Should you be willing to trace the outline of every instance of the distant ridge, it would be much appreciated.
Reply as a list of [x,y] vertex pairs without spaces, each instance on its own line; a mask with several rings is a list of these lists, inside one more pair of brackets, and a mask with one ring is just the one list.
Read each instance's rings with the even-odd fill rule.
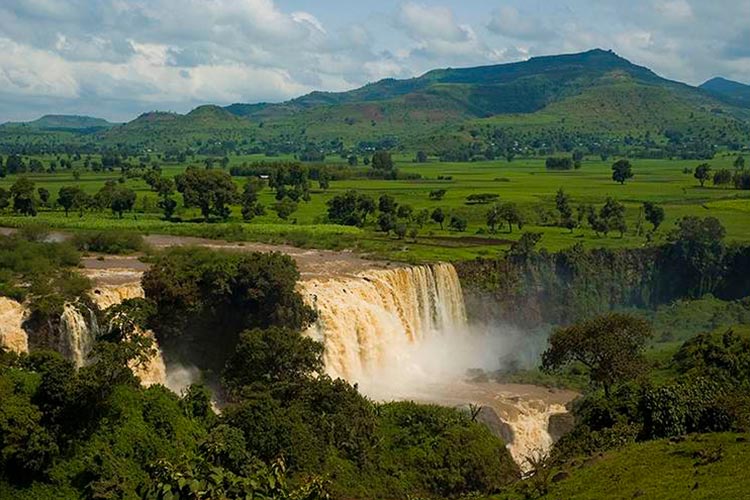
[[12,126],[24,126],[40,130],[68,130],[73,131],[80,130],[103,129],[109,128],[117,125],[104,119],[94,117],[77,115],[63,115],[49,114],[43,116],[36,120],[29,122],[14,122],[6,124]]
[[750,85],[748,85],[721,77],[715,77],[700,85],[700,88],[728,99],[738,104],[746,106],[750,106]]

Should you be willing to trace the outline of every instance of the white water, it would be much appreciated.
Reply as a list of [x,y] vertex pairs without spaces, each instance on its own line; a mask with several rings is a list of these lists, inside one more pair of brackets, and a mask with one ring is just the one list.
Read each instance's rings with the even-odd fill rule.
[[85,306],[78,306],[71,304],[66,304],[60,318],[58,350],[64,356],[80,368],[86,364],[86,360],[94,344],[99,328],[94,311]]
[[468,394],[472,391],[463,381],[469,369],[493,371],[500,368],[500,360],[519,344],[515,332],[506,331],[506,336],[490,328],[473,328],[468,325],[460,282],[453,266],[449,264],[431,265],[371,271],[348,277],[312,280],[301,283],[302,292],[319,313],[319,321],[307,333],[325,344],[325,370],[333,377],[340,377],[357,384],[363,393],[376,400],[418,400],[447,404],[476,403],[492,406],[513,430],[515,439],[508,446],[514,458],[521,464],[527,456],[545,452],[553,443],[547,429],[550,414],[566,411],[561,405],[549,405],[540,399],[529,401],[497,393]]

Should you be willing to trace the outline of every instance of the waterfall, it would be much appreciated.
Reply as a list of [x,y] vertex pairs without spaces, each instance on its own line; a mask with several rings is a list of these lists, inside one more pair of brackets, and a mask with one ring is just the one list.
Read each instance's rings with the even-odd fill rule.
[[564,405],[544,400],[550,397],[546,389],[488,383],[478,384],[464,381],[469,369],[497,370],[500,366],[500,358],[518,345],[507,340],[508,331],[498,331],[498,327],[471,327],[467,321],[462,289],[454,267],[448,263],[363,272],[357,275],[305,281],[299,284],[303,297],[318,311],[318,321],[306,334],[324,343],[324,361],[327,374],[358,384],[364,394],[376,400],[412,400],[458,407],[470,403],[492,407],[513,433],[507,445],[512,456],[523,468],[526,457],[548,451],[553,442],[548,427],[550,414],[566,412]]
[[[131,365],[131,368],[144,386],[159,384],[171,387],[168,383],[167,370],[162,351],[161,350],[152,331],[148,330],[144,332],[139,330],[139,333],[153,340],[155,352],[148,362],[142,365]],[[116,285],[100,286],[93,290],[91,298],[102,311],[125,300],[144,297],[144,291],[139,282],[135,282]]]
[[[60,316],[58,349],[61,354],[73,362],[79,368],[85,365],[87,357],[93,347],[96,337],[99,333],[99,327],[97,321],[95,312],[86,306],[79,306],[71,304],[65,304],[61,318]],[[88,318],[84,317],[85,312]],[[84,309],[83,313],[80,308]]]
[[390,270],[375,270],[354,276],[325,280],[309,280],[301,284],[303,293],[319,314],[318,322],[308,333],[325,344],[324,358],[327,372],[332,376],[361,383],[372,377],[394,362],[407,363],[411,348],[431,338],[443,337],[449,334],[464,335],[467,331],[466,317],[461,287],[455,269],[449,263],[427,266],[403,267]]
[[4,297],[0,297],[0,345],[10,351],[18,353],[23,353],[28,352],[28,338],[27,334],[22,327],[27,312],[23,305],[13,300]]

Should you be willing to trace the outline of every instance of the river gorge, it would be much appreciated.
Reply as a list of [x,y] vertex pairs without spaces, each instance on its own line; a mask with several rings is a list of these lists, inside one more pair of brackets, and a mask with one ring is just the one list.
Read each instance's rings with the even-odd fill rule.
[[[506,440],[513,457],[523,467],[526,457],[548,450],[554,440],[548,429],[551,416],[567,414],[566,405],[577,395],[573,392],[552,390],[541,387],[469,381],[466,374],[471,370],[495,371],[518,343],[508,341],[513,332],[509,328],[476,324],[468,317],[461,283],[453,265],[445,263],[413,266],[365,260],[346,252],[312,251],[266,245],[242,244],[171,237],[150,237],[152,246],[163,247],[179,244],[196,244],[237,251],[284,251],[296,259],[301,275],[298,290],[319,315],[306,334],[323,343],[325,368],[331,377],[344,379],[358,386],[361,392],[375,401],[406,400],[460,407],[482,407],[491,414],[481,419]],[[101,311],[126,299],[144,296],[139,280],[147,266],[134,257],[86,257],[82,272],[92,279],[91,303]],[[67,304],[59,322],[56,349],[78,366],[83,365],[101,327],[91,306]],[[133,367],[144,385],[163,384],[178,393],[201,376],[196,368],[177,362],[159,350],[145,366]],[[23,327],[25,312],[23,305],[3,298],[0,302],[0,341],[8,349],[23,353],[31,343]]]

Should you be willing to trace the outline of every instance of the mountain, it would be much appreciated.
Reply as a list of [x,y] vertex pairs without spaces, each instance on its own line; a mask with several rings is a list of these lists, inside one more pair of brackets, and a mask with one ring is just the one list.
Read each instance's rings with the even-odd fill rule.
[[203,105],[184,115],[159,111],[145,113],[128,123],[109,129],[101,135],[101,141],[122,145],[157,149],[189,147],[198,141],[218,143],[243,140],[257,128],[247,119],[241,118],[218,106]]
[[224,108],[229,112],[265,124],[258,137],[268,142],[282,131],[287,138],[311,141],[333,141],[340,139],[347,143],[389,141],[409,147],[439,148],[441,144],[474,142],[482,129],[499,127],[515,134],[567,135],[648,136],[648,141],[665,142],[670,138],[696,137],[699,131],[707,141],[738,140],[743,136],[750,113],[728,97],[660,77],[649,69],[632,63],[610,51],[595,49],[583,53],[538,57],[523,62],[468,68],[433,70],[419,77],[405,80],[385,79],[348,92],[316,92],[279,104],[235,104]]
[[23,127],[27,127],[39,130],[80,131],[86,130],[105,129],[117,125],[104,119],[87,116],[71,115],[51,115],[45,115],[36,120],[29,122],[13,122],[4,124],[4,126]]
[[700,88],[712,93],[712,94],[723,97],[742,106],[750,107],[750,85],[743,84],[738,82],[726,79],[722,77],[715,77],[700,85]]
[[[523,152],[567,151],[577,146],[593,152],[619,152],[625,154],[667,154],[691,157],[708,155],[718,146],[747,147],[750,136],[750,99],[736,83],[715,79],[700,88],[663,78],[647,68],[634,64],[611,51],[596,49],[581,53],[538,57],[521,62],[476,67],[435,69],[413,79],[384,79],[347,92],[315,92],[281,103],[234,104],[224,107],[203,105],[186,114],[147,112],[129,123],[100,130],[96,135],[78,137],[79,142],[141,150],[190,149],[208,154],[222,154],[226,151],[253,152],[299,152],[311,147],[341,154],[347,149],[396,148],[425,151],[462,159],[488,154],[503,154],[511,148]],[[0,130],[0,146],[33,143],[42,149],[45,139],[33,136],[31,124],[22,129]],[[83,117],[54,120],[44,116],[42,123],[87,123]],[[57,131],[55,146],[71,139]]]

